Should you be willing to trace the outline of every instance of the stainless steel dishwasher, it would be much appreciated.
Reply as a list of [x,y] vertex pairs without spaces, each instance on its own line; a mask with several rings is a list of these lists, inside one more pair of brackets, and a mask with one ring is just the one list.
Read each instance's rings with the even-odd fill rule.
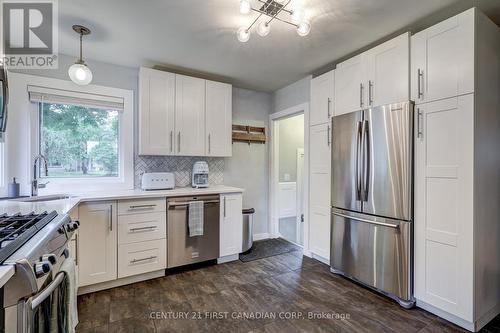
[[[208,196],[195,196],[171,198],[167,200],[167,236],[168,240],[167,245],[167,267],[170,268],[201,262],[218,258],[219,254],[219,220],[220,200],[218,195],[210,195]],[[204,222],[203,235],[199,236],[189,237],[188,223],[189,201],[204,201]]]

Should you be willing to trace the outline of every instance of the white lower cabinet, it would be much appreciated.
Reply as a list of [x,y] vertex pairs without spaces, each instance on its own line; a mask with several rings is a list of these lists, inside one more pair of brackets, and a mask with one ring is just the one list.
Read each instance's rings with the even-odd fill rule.
[[243,224],[242,207],[242,193],[235,193],[233,194],[224,194],[219,197],[221,202],[220,207],[220,239],[219,256],[222,257],[241,253],[242,249]]
[[158,239],[160,240],[155,240],[126,244],[120,244],[118,248],[118,278],[121,278],[134,275],[146,273],[159,270],[166,268],[166,239]]
[[92,202],[79,204],[79,216],[80,226],[78,230],[78,241],[77,245],[79,276],[79,286],[85,286],[113,280],[117,278],[117,236],[116,213],[116,202]]

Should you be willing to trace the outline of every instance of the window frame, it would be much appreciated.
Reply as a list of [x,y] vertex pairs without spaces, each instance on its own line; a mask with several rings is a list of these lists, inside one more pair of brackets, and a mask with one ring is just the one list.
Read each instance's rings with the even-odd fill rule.
[[[134,109],[134,95],[132,90],[128,90],[94,85],[82,86],[77,86],[70,81],[40,77],[31,77],[28,83],[49,88],[71,91],[81,93],[95,94],[123,98],[124,102],[124,110],[118,114],[119,120],[118,147],[119,162],[118,171],[118,177],[77,177],[45,178],[50,182],[45,189],[40,189],[38,194],[51,193],[65,193],[70,192],[70,194],[81,192],[112,190],[128,190],[134,188],[134,163],[133,159],[134,149],[134,143],[133,139],[134,135],[133,125]],[[31,163],[39,153],[40,145],[40,118],[39,103],[32,103],[28,101],[30,108],[30,114],[31,140],[30,149]],[[31,164],[29,167],[30,179],[33,179],[33,169]]]

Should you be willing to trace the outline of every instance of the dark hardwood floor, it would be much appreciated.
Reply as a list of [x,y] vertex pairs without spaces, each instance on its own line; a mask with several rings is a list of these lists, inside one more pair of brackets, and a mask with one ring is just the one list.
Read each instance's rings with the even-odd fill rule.
[[[77,332],[287,332],[426,332],[466,332],[461,329],[425,311],[418,309],[404,310],[395,303],[373,292],[330,273],[328,266],[302,255],[301,251],[297,251],[245,263],[238,261],[220,265],[215,265],[177,273],[165,277],[78,297],[79,321]],[[485,332],[500,331],[500,320],[496,320],[488,325]],[[245,314],[253,318],[242,318]],[[184,314],[188,318],[178,318]]]

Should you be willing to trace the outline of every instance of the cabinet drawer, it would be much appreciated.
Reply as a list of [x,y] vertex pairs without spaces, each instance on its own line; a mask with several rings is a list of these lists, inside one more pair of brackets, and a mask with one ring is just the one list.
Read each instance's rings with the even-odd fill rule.
[[166,239],[162,239],[160,240],[156,240],[138,243],[126,244],[119,245],[118,250],[118,278],[120,278],[160,270],[166,268]]
[[118,202],[118,215],[138,214],[143,213],[166,211],[166,198],[155,198],[153,199],[145,199],[123,200]]
[[156,212],[154,213],[147,213],[127,215],[119,216],[118,221],[118,244],[125,244],[166,238],[166,212]]

